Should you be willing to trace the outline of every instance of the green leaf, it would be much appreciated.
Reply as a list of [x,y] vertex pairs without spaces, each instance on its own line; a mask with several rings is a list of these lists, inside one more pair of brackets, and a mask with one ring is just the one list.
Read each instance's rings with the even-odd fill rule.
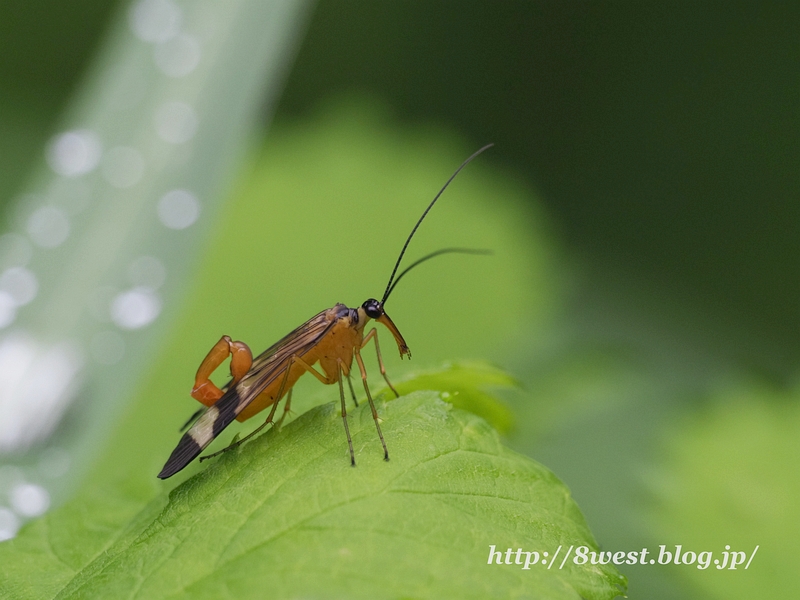
[[435,390],[441,392],[441,397],[455,407],[480,416],[501,433],[506,434],[513,428],[514,416],[510,408],[498,400],[493,394],[518,388],[518,382],[502,370],[480,361],[461,361],[448,363],[438,369],[415,372],[401,381],[395,386],[401,395],[418,390]]
[[569,546],[597,547],[580,512],[565,486],[546,468],[502,446],[494,430],[482,418],[451,407],[434,391],[418,391],[389,402],[379,399],[377,405],[392,460],[385,463],[368,404],[347,413],[358,466],[351,468],[337,402],[318,406],[277,431],[268,432],[238,450],[227,453],[167,495],[164,490],[147,504],[118,497],[79,499],[24,529],[16,540],[0,545],[0,595],[5,598],[192,598],[343,597],[351,598],[458,597],[614,598],[626,581],[611,565],[546,565],[488,564],[490,545],[515,560],[517,548],[551,556],[561,544],[561,557]]

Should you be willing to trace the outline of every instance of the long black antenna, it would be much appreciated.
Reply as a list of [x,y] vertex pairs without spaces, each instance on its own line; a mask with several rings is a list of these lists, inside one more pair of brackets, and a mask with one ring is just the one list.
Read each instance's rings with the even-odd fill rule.
[[[381,305],[386,301],[392,289],[395,275],[407,248],[410,242],[421,223],[442,194],[448,186],[463,168],[476,157],[483,152],[495,144],[491,143],[482,147],[465,160],[451,176],[434,198],[425,210],[408,237],[400,253],[391,275],[385,292],[381,301]],[[433,255],[424,258],[431,258]]]
[[401,272],[394,281],[382,300],[380,304],[384,304],[403,276],[416,266],[434,257],[448,253],[457,253],[479,255],[488,255],[493,254],[493,250],[483,249],[457,248],[444,248],[431,253],[417,260]]

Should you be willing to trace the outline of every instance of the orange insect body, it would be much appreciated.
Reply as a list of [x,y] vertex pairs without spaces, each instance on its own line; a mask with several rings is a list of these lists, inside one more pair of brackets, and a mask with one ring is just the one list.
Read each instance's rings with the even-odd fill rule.
[[[381,373],[390,389],[398,395],[386,375],[375,327],[365,334],[366,325],[373,319],[387,327],[395,339],[401,356],[410,355],[408,347],[399,331],[385,311],[384,305],[396,285],[407,272],[426,260],[445,253],[487,253],[483,251],[455,248],[448,248],[426,255],[395,276],[408,245],[422,221],[455,176],[476,156],[491,146],[491,143],[470,156],[453,174],[425,210],[408,237],[399,255],[381,301],[371,298],[355,309],[338,304],[317,314],[254,359],[248,346],[227,336],[222,337],[203,360],[197,372],[191,395],[206,407],[178,443],[158,476],[163,479],[172,476],[191,462],[234,420],[245,421],[268,407],[272,407],[265,422],[250,434],[219,452],[201,458],[209,458],[241,444],[273,421],[278,402],[285,396],[284,417],[289,411],[293,386],[304,373],[309,372],[325,385],[339,384],[343,423],[348,442],[351,464],[355,466],[355,456],[349,431],[342,378],[349,378],[355,357],[386,461],[390,457],[380,427],[378,415],[367,381],[367,373],[360,353],[369,341],[374,341]],[[221,389],[208,378],[229,356],[231,360],[230,368],[232,379]]]
[[[276,378],[239,413],[235,420],[243,422],[279,401],[289,392],[300,377],[307,371],[313,374],[325,385],[337,384],[339,364],[345,376],[350,376],[355,348],[362,348],[364,344],[364,329],[370,319],[362,306],[357,309],[355,318],[350,314],[338,316],[346,307],[340,303],[312,318],[309,322],[317,320],[331,324],[324,337],[300,357],[303,361],[293,364],[283,378]],[[191,396],[207,406],[213,406],[225,393],[208,379],[212,372],[230,355],[232,380],[225,387],[225,391],[235,384],[243,395],[259,382],[258,368],[271,357],[274,346],[263,353],[254,361],[247,345],[242,342],[234,342],[227,336],[223,336],[206,357],[198,370]],[[411,353],[396,326],[385,313],[375,320],[387,326],[396,339],[402,356]],[[318,361],[324,375],[306,367],[313,367]]]

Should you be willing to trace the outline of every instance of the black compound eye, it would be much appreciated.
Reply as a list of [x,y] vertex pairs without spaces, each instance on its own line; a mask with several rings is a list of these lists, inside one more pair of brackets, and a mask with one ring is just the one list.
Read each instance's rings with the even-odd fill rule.
[[375,319],[379,318],[383,314],[382,308],[380,304],[377,300],[373,299],[369,299],[363,303],[362,307],[365,311],[368,317]]

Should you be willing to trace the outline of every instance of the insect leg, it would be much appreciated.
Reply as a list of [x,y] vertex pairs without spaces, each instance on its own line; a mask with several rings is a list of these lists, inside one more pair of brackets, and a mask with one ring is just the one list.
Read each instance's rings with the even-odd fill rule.
[[277,409],[278,401],[275,401],[265,422],[260,425],[254,430],[243,438],[236,440],[224,448],[218,451],[208,455],[200,457],[200,462],[212,458],[237,447],[258,433],[269,424],[273,422],[274,415]]
[[355,466],[354,450],[347,420],[346,405],[344,390],[342,380],[342,372],[343,372],[341,359],[337,359],[337,376],[339,385],[342,411],[342,416],[351,458],[351,466]]
[[230,369],[233,380],[232,384],[237,383],[250,369],[252,365],[252,354],[248,346],[240,341],[234,341],[225,334],[215,345],[203,360],[196,374],[195,383],[191,393],[192,397],[207,406],[211,406],[222,397],[223,393],[209,378],[212,373],[230,354],[231,358]]
[[276,428],[280,429],[282,425],[284,420],[291,411],[291,403],[293,388],[289,390],[287,395],[287,399],[284,406],[284,410],[282,415],[276,424]]
[[[388,450],[380,427],[378,415],[369,388],[367,381],[367,374],[360,354],[360,350],[357,346],[354,350],[355,355],[361,374],[362,379],[366,393],[371,409],[376,428],[384,450],[384,460],[389,460]],[[370,334],[371,335],[375,332],[374,328]]]
[[273,422],[274,415],[278,404],[284,392],[290,370],[295,364],[299,364],[307,371],[311,373],[321,381],[326,384],[330,384],[334,382],[321,374],[301,358],[296,355],[292,355],[287,364],[279,391],[276,397],[277,399],[273,404],[266,421],[246,436],[232,443],[228,446],[219,451],[200,458],[201,461],[218,455],[237,447],[260,432],[264,427]]
[[381,373],[387,384],[398,399],[399,395],[389,380],[386,371],[382,358],[377,333],[377,329],[373,328],[364,338],[361,345],[362,350],[370,339],[374,340],[378,362]]
[[359,406],[353,386],[352,381],[350,374],[350,372],[349,371],[346,375],[349,386],[351,393],[352,398],[356,408]]

